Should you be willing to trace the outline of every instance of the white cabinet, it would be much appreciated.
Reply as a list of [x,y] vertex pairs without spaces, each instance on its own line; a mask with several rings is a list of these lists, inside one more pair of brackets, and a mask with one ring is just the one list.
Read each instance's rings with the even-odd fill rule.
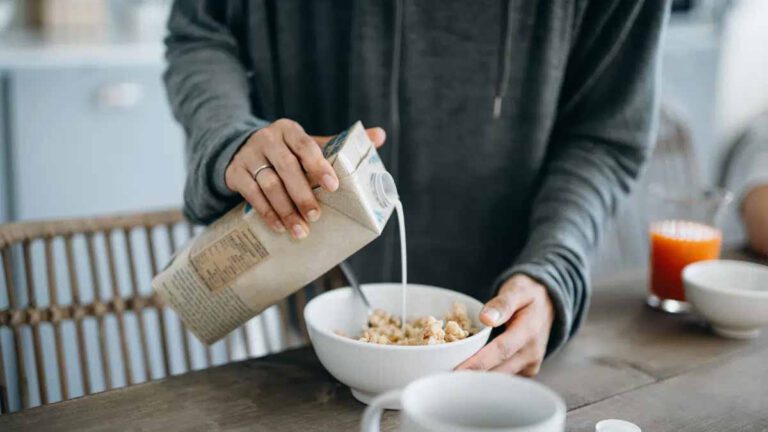
[[6,176],[10,186],[9,214],[12,219],[21,220],[81,216],[181,206],[184,175],[183,133],[171,116],[161,79],[162,65],[152,66],[75,66],[60,68],[17,68],[7,72],[7,97],[8,154],[12,170]]

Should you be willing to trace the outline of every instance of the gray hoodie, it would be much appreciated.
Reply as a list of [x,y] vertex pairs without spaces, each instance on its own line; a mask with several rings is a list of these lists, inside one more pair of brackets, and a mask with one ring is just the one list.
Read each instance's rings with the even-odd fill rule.
[[[170,20],[165,80],[173,110],[187,132],[188,172],[185,194],[185,214],[194,222],[209,223],[242,199],[225,187],[224,171],[236,151],[254,131],[283,116],[297,121],[311,134],[332,135],[359,119],[367,126],[383,126],[389,135],[381,155],[397,182],[406,213],[411,281],[452,288],[485,300],[513,273],[527,274],[546,285],[557,313],[548,349],[555,350],[579,327],[589,300],[588,259],[608,218],[635,182],[650,151],[656,115],[659,62],[658,47],[668,8],[665,0],[484,0],[462,1],[427,0],[365,1],[343,0],[176,0]],[[383,236],[354,256],[352,262],[363,281],[399,280],[395,224],[390,223]]]

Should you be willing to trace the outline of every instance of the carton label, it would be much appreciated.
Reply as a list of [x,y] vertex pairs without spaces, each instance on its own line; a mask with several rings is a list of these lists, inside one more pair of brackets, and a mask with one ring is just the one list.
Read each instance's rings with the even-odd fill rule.
[[242,274],[250,269],[267,257],[269,253],[249,226],[245,224],[237,224],[221,237],[205,246],[201,250],[193,252],[190,258],[191,263],[197,273],[211,291],[216,292],[228,286]]

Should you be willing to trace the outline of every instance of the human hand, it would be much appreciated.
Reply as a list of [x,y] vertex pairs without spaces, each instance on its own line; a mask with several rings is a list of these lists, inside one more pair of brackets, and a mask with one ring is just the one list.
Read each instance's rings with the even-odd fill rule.
[[[309,233],[308,223],[320,219],[320,207],[312,190],[311,183],[322,186],[326,190],[332,192],[338,188],[339,181],[331,165],[323,156],[321,148],[333,137],[309,136],[297,122],[287,119],[280,119],[252,134],[235,155],[225,171],[225,183],[230,190],[241,194],[271,228],[278,232],[285,232],[288,226],[293,239],[304,239]],[[366,131],[376,147],[383,145],[386,135],[382,128],[371,128]],[[258,170],[266,164],[269,168]]]
[[508,279],[499,290],[497,295],[486,304],[480,315],[481,322],[492,327],[505,326],[505,330],[477,353],[457,367],[457,369],[492,370],[532,377],[538,373],[545,354],[551,328],[554,318],[554,308],[545,287],[533,279],[523,274],[517,274]]
[[742,204],[743,213],[742,213],[750,245],[754,250],[764,255],[768,255],[768,185],[761,185],[750,190],[745,197]]

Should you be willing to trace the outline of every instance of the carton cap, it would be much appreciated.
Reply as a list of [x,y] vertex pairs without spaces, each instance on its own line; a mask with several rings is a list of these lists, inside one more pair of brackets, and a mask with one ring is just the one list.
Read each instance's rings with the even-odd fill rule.
[[595,427],[595,432],[642,432],[640,427],[630,422],[624,420],[616,419],[606,419],[598,422]]

